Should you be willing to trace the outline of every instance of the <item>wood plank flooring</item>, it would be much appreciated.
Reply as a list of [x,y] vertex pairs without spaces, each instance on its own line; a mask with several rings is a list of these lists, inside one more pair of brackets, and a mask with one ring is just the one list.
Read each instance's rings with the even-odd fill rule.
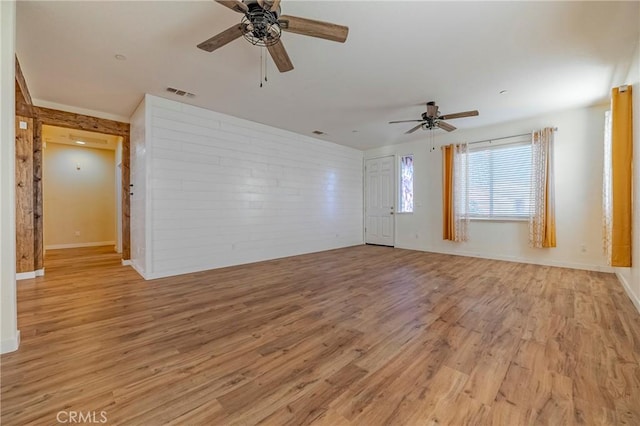
[[640,317],[613,275],[608,274],[368,246],[361,246],[145,282],[129,267],[120,266],[119,256],[104,248],[48,251],[45,277],[18,283],[19,326],[23,338],[19,351],[1,357],[1,419],[3,425],[55,424],[58,411],[105,412],[109,424],[242,425],[503,425],[640,424]]

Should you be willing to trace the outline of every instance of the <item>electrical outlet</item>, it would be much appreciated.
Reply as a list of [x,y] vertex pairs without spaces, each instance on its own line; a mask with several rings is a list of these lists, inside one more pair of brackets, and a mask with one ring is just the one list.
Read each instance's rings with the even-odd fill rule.
[[582,244],[584,245],[581,245],[581,252],[586,253],[587,251],[586,245]]
[[80,231],[75,231],[75,236],[78,237],[80,236]]

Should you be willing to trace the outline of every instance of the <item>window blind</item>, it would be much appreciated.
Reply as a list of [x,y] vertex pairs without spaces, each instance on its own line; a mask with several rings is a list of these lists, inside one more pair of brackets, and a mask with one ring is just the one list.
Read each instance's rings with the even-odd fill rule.
[[469,216],[477,218],[518,218],[523,219],[528,218],[531,200],[531,189],[532,151],[530,143],[520,143],[469,150]]

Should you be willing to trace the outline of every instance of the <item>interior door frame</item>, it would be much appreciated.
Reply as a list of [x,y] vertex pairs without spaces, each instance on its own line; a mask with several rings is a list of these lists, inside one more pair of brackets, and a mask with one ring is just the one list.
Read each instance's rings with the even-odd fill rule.
[[[125,264],[130,260],[130,124],[122,122],[42,107],[34,107],[36,117],[34,125],[34,146],[41,151],[42,147],[42,125],[48,125],[72,129],[88,131],[122,137],[121,186],[121,203],[122,207],[121,218],[122,227],[121,231],[122,251],[122,260]],[[35,204],[40,206],[40,214],[36,214],[34,226],[36,238],[42,245],[43,239],[42,180],[41,176],[34,181],[34,194]],[[34,169],[39,166],[42,171],[42,154],[34,157]],[[43,269],[43,259],[39,259],[41,267],[36,269]],[[36,267],[39,262],[36,258]]]
[[367,205],[367,201],[368,184],[366,167],[367,161],[391,157],[393,160],[393,165],[394,169],[392,174],[393,176],[392,180],[393,184],[392,192],[393,206],[393,245],[389,247],[395,248],[396,244],[397,224],[396,226],[397,206],[397,186],[398,182],[397,169],[397,158],[396,154],[391,154],[387,155],[381,155],[363,159],[363,179],[364,183],[363,188],[363,199],[364,203],[363,210],[363,240],[364,244],[367,244],[366,239]]

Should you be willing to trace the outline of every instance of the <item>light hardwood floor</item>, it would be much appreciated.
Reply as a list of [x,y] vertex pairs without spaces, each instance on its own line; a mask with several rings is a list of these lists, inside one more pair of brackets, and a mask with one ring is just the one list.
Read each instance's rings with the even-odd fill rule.
[[58,411],[106,412],[108,424],[238,424],[411,425],[640,424],[640,318],[614,275],[369,246],[361,246],[145,282],[131,268],[121,266],[118,256],[103,248],[47,252],[46,277],[18,282],[18,306],[22,343],[18,352],[1,356],[2,425],[55,424]]

